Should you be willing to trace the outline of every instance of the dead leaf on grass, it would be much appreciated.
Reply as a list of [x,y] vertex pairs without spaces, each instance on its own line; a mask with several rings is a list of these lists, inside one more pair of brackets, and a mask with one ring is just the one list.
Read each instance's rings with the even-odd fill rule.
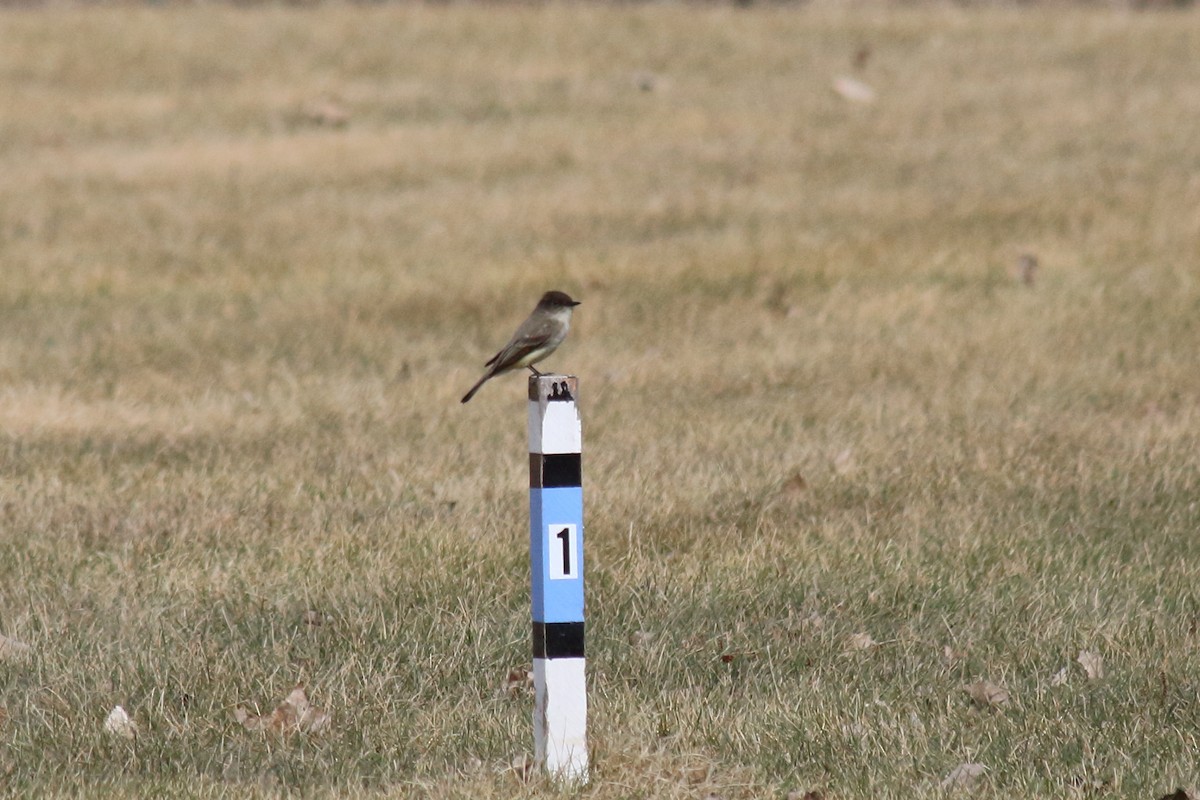
[[825,796],[820,790],[811,790],[802,792],[799,790],[794,790],[787,793],[786,800],[825,800]]
[[22,641],[0,634],[0,662],[8,662],[13,663],[26,660],[30,653],[30,646]]
[[796,472],[787,479],[782,485],[781,490],[785,495],[794,496],[800,495],[808,489],[808,485],[806,480],[800,472]]
[[501,694],[516,698],[519,694],[532,692],[534,688],[534,677],[530,667],[524,666],[513,668],[509,670],[506,678],[501,685]]
[[648,92],[668,87],[669,82],[664,76],[647,70],[640,70],[633,73],[631,77],[632,84],[641,91]]
[[1014,269],[1014,275],[1018,281],[1028,286],[1032,286],[1036,279],[1036,274],[1038,267],[1038,260],[1035,254],[1029,253],[1022,253],[1017,260]]
[[533,759],[527,754],[520,754],[511,759],[505,771],[513,773],[521,782],[528,782],[532,776],[534,765]]
[[950,771],[940,784],[941,789],[948,789],[958,787],[966,788],[974,784],[981,775],[987,770],[982,764],[974,763],[962,763]]
[[945,661],[951,664],[966,657],[966,652],[955,650],[951,645],[945,645],[943,648],[943,657]]
[[120,704],[113,708],[104,721],[104,730],[110,734],[131,740],[135,739],[138,733],[138,727]]
[[870,59],[872,52],[871,46],[864,44],[856,50],[853,60],[854,69],[862,70],[866,67]]
[[1069,783],[1073,797],[1091,797],[1109,786],[1109,780],[1100,778],[1091,778],[1077,775],[1072,777]]
[[1065,685],[1068,681],[1069,675],[1069,671],[1067,667],[1063,667],[1052,676],[1050,680],[1050,686],[1058,686]]
[[869,633],[859,632],[850,635],[847,639],[847,649],[852,651],[859,650],[869,650],[878,646],[878,644]]
[[349,122],[350,114],[348,110],[343,104],[332,98],[324,97],[308,103],[303,110],[303,115],[308,122],[321,126],[336,127],[343,127]]
[[681,768],[680,773],[681,780],[688,785],[699,785],[707,782],[711,776],[712,768],[712,764],[699,764]]
[[854,469],[854,457],[852,448],[846,448],[835,455],[833,459],[833,467],[836,474],[843,476],[850,474]]
[[1104,676],[1104,669],[1103,658],[1097,653],[1090,651],[1084,650],[1079,653],[1076,661],[1082,666],[1089,680],[1101,680]]
[[642,648],[649,644],[653,638],[653,633],[642,630],[632,632],[628,636],[628,643],[635,648]]
[[876,93],[874,89],[862,81],[846,76],[841,76],[833,80],[833,88],[836,93],[843,98],[850,101],[865,104],[873,103],[876,98]]
[[239,706],[234,713],[235,718],[246,730],[271,732],[284,734],[299,733],[319,733],[327,729],[331,721],[330,715],[324,711],[311,705],[306,695],[303,685],[297,685],[270,715],[255,716]]
[[1009,692],[1002,687],[987,680],[981,680],[965,686],[964,690],[975,703],[981,707],[998,707],[1007,703],[1010,698]]

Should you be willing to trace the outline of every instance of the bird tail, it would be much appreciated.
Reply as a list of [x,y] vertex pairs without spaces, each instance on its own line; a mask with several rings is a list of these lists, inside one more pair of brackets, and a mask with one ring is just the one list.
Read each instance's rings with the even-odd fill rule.
[[487,380],[493,376],[493,373],[489,370],[461,399],[461,403],[465,404],[470,400]]

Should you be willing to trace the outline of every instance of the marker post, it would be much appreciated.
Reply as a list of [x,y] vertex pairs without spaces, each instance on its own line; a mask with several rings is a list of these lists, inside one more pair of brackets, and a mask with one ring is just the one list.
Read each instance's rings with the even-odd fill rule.
[[577,377],[561,375],[542,375],[529,378],[530,527],[533,648],[535,761],[557,779],[583,783],[588,779],[588,756],[586,736],[587,705],[586,698],[584,644],[583,524],[581,474],[581,423],[576,403]]

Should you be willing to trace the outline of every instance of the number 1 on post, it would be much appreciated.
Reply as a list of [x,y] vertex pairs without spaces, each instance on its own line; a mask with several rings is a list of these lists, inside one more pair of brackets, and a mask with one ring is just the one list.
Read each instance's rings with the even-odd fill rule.
[[553,580],[576,579],[578,575],[577,539],[576,534],[578,527],[574,524],[552,524],[548,526],[549,544],[549,558],[548,562],[549,578]]

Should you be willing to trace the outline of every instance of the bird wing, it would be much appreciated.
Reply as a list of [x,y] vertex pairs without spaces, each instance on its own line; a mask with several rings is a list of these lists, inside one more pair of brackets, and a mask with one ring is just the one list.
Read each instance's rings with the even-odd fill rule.
[[530,353],[543,347],[547,341],[547,337],[527,337],[520,339],[514,339],[485,365],[497,369],[503,369],[513,364]]
[[496,368],[502,368],[515,362],[532,352],[546,346],[552,339],[559,328],[556,321],[547,319],[539,320],[533,320],[527,319],[516,332],[508,344],[487,362],[485,366]]

